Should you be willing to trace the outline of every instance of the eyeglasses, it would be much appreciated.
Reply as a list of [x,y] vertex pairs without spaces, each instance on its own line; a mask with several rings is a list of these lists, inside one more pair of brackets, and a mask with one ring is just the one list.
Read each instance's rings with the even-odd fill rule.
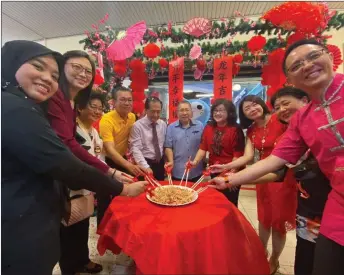
[[131,104],[133,102],[132,98],[121,98],[117,100],[119,101],[119,102],[123,104],[125,104],[127,102]]
[[103,112],[104,111],[102,107],[98,107],[94,105],[88,104],[90,105],[88,105],[91,110],[96,111]]
[[216,113],[221,113],[222,114],[228,112],[225,110],[215,110],[213,111],[214,115]]
[[322,49],[320,50],[314,51],[308,54],[304,59],[297,62],[291,65],[287,70],[287,72],[291,72],[293,74],[297,73],[301,68],[305,66],[305,61],[309,62],[313,62],[319,58],[325,53],[327,53],[328,52],[324,49]]
[[70,64],[72,68],[76,73],[80,74],[84,71],[87,78],[92,78],[93,76],[93,71],[87,68],[86,68],[79,64],[75,63],[68,63],[66,64]]

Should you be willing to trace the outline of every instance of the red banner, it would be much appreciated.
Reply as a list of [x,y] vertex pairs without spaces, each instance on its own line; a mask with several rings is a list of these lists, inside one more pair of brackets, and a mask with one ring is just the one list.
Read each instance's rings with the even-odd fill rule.
[[177,107],[179,102],[183,100],[184,79],[184,59],[183,57],[181,58],[177,58],[177,59],[170,62],[169,63],[169,123],[171,123],[177,120]]
[[232,68],[233,64],[231,56],[225,56],[220,58],[216,58],[214,61],[214,99],[223,98],[230,100],[232,100]]

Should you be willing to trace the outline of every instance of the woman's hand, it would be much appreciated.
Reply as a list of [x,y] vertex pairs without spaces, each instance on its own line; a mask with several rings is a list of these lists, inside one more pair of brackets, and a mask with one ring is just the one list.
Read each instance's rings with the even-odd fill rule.
[[134,181],[134,177],[128,174],[118,170],[117,169],[114,176],[116,180],[125,184],[133,183]]
[[135,182],[131,184],[125,185],[125,186],[127,190],[126,194],[123,194],[129,197],[135,197],[139,195],[144,192],[148,183],[147,181],[138,181],[140,182]]
[[215,174],[223,172],[225,170],[229,169],[228,166],[230,165],[226,164],[216,164],[212,165],[209,167],[211,171],[211,173]]
[[236,185],[232,185],[232,180],[234,176],[234,174],[232,173],[227,173],[225,177],[216,177],[209,182],[210,183],[209,187],[215,188],[221,190],[228,188],[232,191],[236,190],[237,188],[237,186]]
[[193,161],[189,161],[185,164],[185,168],[191,168],[191,169],[196,167],[198,165],[198,161],[194,160]]
[[217,188],[215,189],[223,190],[227,188],[228,187],[226,183],[225,182],[225,178],[223,177],[216,177],[212,179],[209,182],[209,183],[208,187]]

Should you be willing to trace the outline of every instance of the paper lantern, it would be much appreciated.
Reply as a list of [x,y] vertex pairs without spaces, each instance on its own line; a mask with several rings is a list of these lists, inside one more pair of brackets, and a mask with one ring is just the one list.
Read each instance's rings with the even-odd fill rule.
[[236,54],[235,56],[234,54],[233,61],[233,62],[238,64],[242,63],[243,59],[243,56],[240,54]]
[[167,68],[169,64],[169,63],[166,59],[162,58],[159,60],[159,64],[161,68]]
[[249,50],[253,53],[255,53],[262,50],[264,47],[266,43],[266,38],[260,35],[258,35],[253,37],[247,42],[247,46]]
[[139,59],[134,59],[132,60],[131,60],[129,64],[129,68],[134,71],[134,70],[137,71],[144,71],[146,67],[146,65]]
[[153,59],[157,57],[160,53],[160,49],[157,45],[153,43],[150,43],[144,47],[143,51],[144,55],[148,58],[153,58]]
[[122,65],[119,65],[115,64],[114,69],[113,69],[116,74],[121,77],[124,77],[126,73],[126,67]]
[[199,70],[204,71],[206,68],[206,61],[202,59],[198,59],[196,62],[196,65]]

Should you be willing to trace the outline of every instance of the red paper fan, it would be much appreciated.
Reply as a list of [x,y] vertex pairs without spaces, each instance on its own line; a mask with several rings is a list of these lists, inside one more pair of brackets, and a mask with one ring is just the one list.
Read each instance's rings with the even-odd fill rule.
[[205,18],[203,18],[197,17],[199,18],[194,18],[190,20],[185,24],[183,28],[183,32],[190,35],[198,38],[199,37],[212,31],[212,25],[211,21]]
[[249,50],[253,53],[255,53],[262,50],[266,43],[266,38],[260,35],[258,35],[253,37],[247,42],[247,46]]
[[290,31],[291,30],[300,31],[304,33],[313,34],[317,34],[322,28],[323,30],[326,20],[325,8],[324,4],[318,4],[307,2],[287,2],[270,9],[262,18],[270,22],[276,26]]
[[328,44],[329,45],[326,45],[327,48],[332,55],[333,57],[333,69],[335,72],[338,68],[343,62],[341,52],[339,48],[337,46]]
[[157,45],[153,43],[150,43],[144,47],[143,52],[145,56],[149,58],[153,58],[153,59],[157,57],[160,53],[160,49]]
[[114,41],[110,44],[106,50],[107,54],[109,60],[123,60],[128,58],[132,56],[135,50],[136,45],[140,43],[147,29],[145,21],[140,21],[127,29],[119,39]]
[[298,32],[293,33],[295,34],[290,35],[287,39],[287,46],[289,46],[297,41],[301,40],[307,37],[306,36],[304,33]]

